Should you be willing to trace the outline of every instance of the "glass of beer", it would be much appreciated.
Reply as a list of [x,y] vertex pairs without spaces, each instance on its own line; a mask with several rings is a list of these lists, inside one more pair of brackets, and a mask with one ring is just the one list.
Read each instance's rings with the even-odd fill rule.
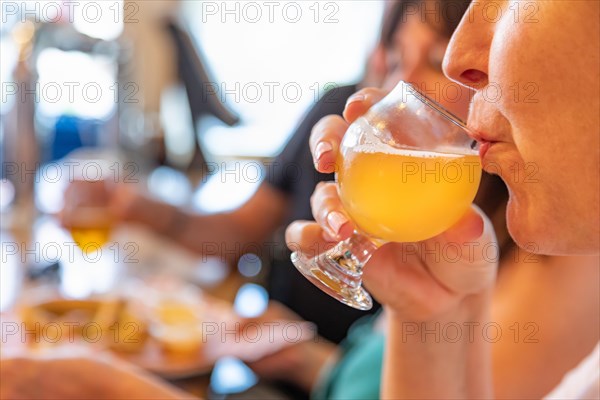
[[97,251],[109,241],[112,227],[112,218],[108,208],[109,196],[107,186],[110,182],[100,179],[96,180],[83,177],[76,177],[69,185],[65,194],[65,205],[62,215],[62,224],[69,230],[74,241],[83,253],[92,253]]
[[111,225],[110,220],[107,216],[107,212],[105,208],[95,207],[80,207],[77,212],[78,216],[72,220],[72,224],[69,228],[72,238],[80,249],[85,253],[93,252],[98,250],[108,242],[111,234]]
[[353,236],[314,258],[308,258],[296,251],[291,255],[292,262],[303,275],[329,295],[350,306],[363,310],[372,309],[372,298],[361,285],[362,269],[377,248],[387,242],[417,242],[431,238],[447,230],[461,218],[470,206],[478,189],[481,173],[477,142],[469,137],[464,122],[433,100],[425,96],[409,83],[401,82],[389,94],[349,127],[341,143],[339,159],[336,163],[336,177],[340,198],[346,211],[357,227]]

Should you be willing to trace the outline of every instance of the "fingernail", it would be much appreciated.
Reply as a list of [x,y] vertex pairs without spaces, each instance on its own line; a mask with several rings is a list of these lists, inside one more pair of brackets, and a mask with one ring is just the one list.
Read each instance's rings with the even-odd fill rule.
[[361,102],[365,100],[366,98],[364,94],[363,94],[357,93],[359,94],[355,94],[349,97],[346,103],[346,107],[351,104],[357,102]]
[[318,161],[322,156],[324,154],[333,150],[333,146],[328,142],[323,141],[318,143],[315,149],[315,160]]
[[341,227],[348,222],[349,222],[347,218],[342,214],[338,212],[334,211],[333,211],[328,214],[327,219],[329,225],[333,231],[336,235],[339,234]]

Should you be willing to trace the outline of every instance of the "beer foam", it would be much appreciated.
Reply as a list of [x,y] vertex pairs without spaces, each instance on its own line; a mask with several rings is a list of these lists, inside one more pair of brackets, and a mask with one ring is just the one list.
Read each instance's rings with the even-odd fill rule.
[[358,145],[352,150],[355,153],[368,153],[370,154],[377,153],[389,155],[399,155],[407,157],[416,158],[460,158],[466,155],[444,153],[405,148],[398,148],[389,146],[382,143],[369,143]]
[[[466,149],[454,148],[450,146],[439,146],[438,151],[424,150],[407,147],[397,147],[399,144],[382,142],[381,138],[390,136],[385,134],[378,134],[379,131],[374,127],[362,116],[349,127],[349,133],[352,129],[350,136],[354,138],[354,142],[347,142],[346,144],[352,147],[352,152],[359,153],[378,153],[390,155],[401,155],[406,157],[421,158],[441,158],[450,159],[461,158],[470,155],[477,155],[477,152],[472,152]],[[355,143],[360,140],[360,144]]]

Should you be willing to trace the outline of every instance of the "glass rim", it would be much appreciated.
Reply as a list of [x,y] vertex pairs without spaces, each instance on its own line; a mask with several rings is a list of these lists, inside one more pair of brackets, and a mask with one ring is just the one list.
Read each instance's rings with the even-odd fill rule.
[[440,104],[434,100],[431,99],[424,94],[419,91],[413,84],[402,81],[414,95],[418,99],[424,104],[428,106],[436,111],[449,121],[461,128],[468,133],[471,138],[475,136],[467,126],[465,122],[460,118]]

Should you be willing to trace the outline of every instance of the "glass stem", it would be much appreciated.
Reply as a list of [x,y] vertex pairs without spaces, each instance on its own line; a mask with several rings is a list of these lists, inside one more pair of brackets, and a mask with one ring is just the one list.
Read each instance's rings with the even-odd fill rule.
[[369,260],[374,252],[379,246],[362,234],[355,232],[351,237],[339,243],[333,248],[323,254],[323,264],[330,268],[335,268],[331,272],[337,272],[336,276],[342,275],[341,277],[344,282],[352,287],[356,288],[361,285],[362,270],[364,266]]

